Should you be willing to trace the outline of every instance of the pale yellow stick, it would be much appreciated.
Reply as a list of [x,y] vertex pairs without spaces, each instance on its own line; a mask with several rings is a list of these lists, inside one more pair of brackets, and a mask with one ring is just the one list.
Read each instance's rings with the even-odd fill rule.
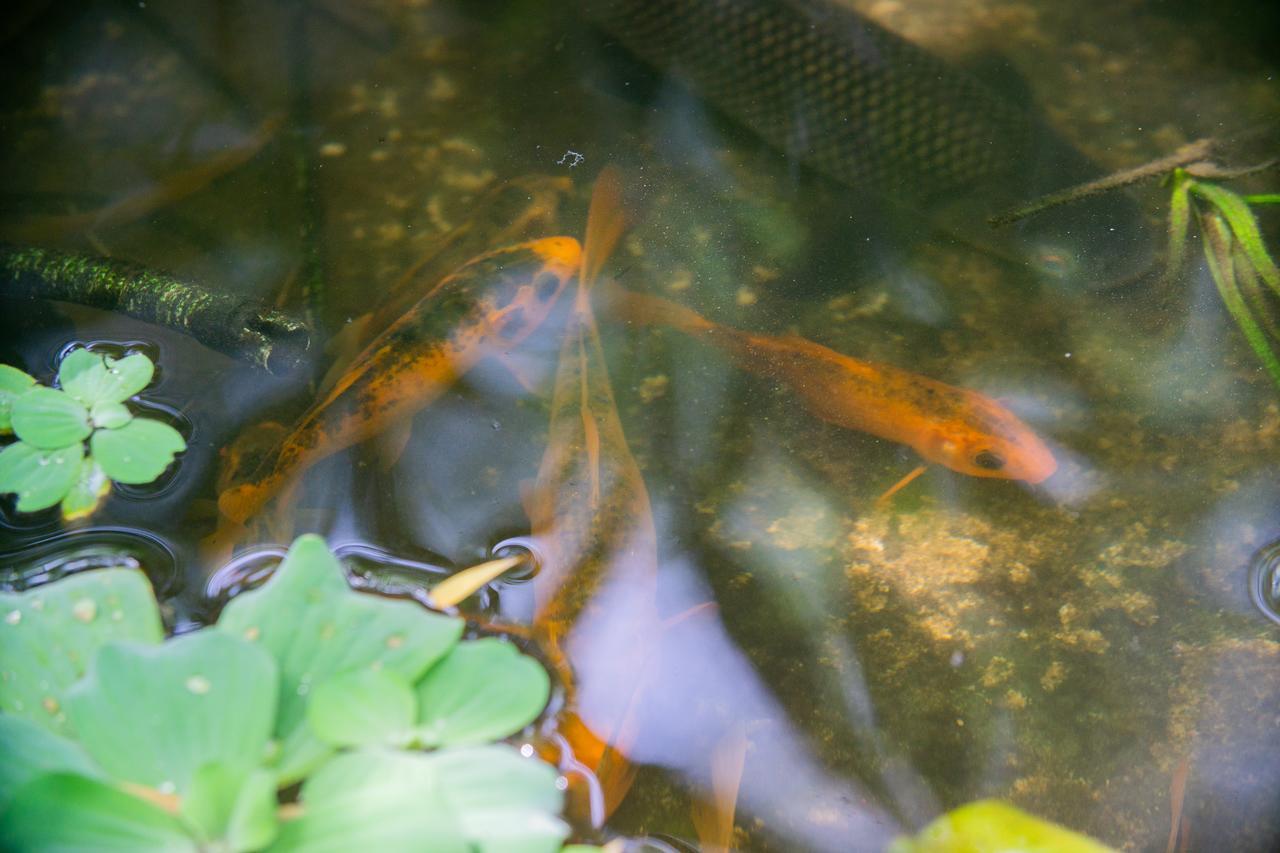
[[441,609],[455,606],[487,584],[528,558],[528,554],[519,554],[489,561],[457,572],[432,588],[430,592],[430,600],[433,606]]

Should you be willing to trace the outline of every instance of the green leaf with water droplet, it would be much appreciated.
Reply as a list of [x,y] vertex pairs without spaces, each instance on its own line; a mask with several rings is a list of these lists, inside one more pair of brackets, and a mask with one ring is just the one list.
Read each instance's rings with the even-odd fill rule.
[[4,838],[8,849],[27,851],[96,851],[100,853],[154,851],[199,853],[197,845],[177,818],[155,805],[99,780],[66,773],[56,773],[39,777],[19,790],[11,807],[0,816],[0,838]]
[[90,412],[91,421],[96,428],[117,429],[132,421],[133,415],[123,403],[108,401],[101,401],[92,405]]
[[111,482],[92,456],[86,456],[81,461],[77,477],[61,502],[61,514],[66,522],[88,517],[98,508],[102,500],[110,492]]
[[90,434],[92,428],[89,422],[88,411],[82,404],[63,391],[41,387],[36,387],[17,398],[13,404],[12,425],[14,431],[22,441],[42,449],[60,449],[82,441]]
[[224,608],[216,628],[258,642],[274,656],[280,667],[281,691],[276,733],[282,745],[277,770],[283,785],[303,777],[332,751],[306,726],[305,713],[311,690],[338,674],[366,668],[382,668],[413,682],[457,643],[463,628],[462,620],[433,613],[412,602],[374,597],[351,590],[342,567],[319,536],[308,535],[297,538],[280,567],[262,587],[238,595]]
[[375,748],[340,754],[324,764],[304,783],[300,796],[304,817],[284,824],[270,853],[318,850],[410,850],[427,849],[444,853],[469,851],[469,847],[443,796],[445,782],[426,755]]
[[154,374],[154,365],[147,356],[139,353],[118,360],[82,349],[77,349],[64,358],[59,369],[59,383],[63,390],[88,407],[100,402],[123,402],[143,390],[150,382]]
[[417,686],[419,708],[418,737],[423,745],[431,747],[486,743],[509,736],[535,720],[545,707],[550,694],[550,678],[538,661],[523,654],[511,643],[493,637],[459,644],[450,654],[434,666]]
[[17,509],[23,512],[34,512],[53,506],[63,499],[73,487],[79,474],[83,453],[83,445],[79,443],[57,450],[41,450],[23,441],[18,441],[0,451],[0,493],[14,493],[18,494]]
[[538,758],[527,758],[506,744],[443,750],[427,757],[444,781],[444,797],[467,839],[482,853],[555,853],[569,833],[569,827],[558,816],[563,806],[563,795],[557,784],[558,772]]
[[185,441],[177,430],[156,420],[145,418],[135,418],[120,428],[95,431],[90,441],[92,453],[108,476],[114,481],[127,484],[144,484],[154,481],[171,463],[175,455],[186,449]]
[[277,706],[277,668],[270,655],[256,645],[219,631],[199,631],[156,645],[115,642],[100,647],[86,677],[66,692],[67,716],[85,750],[112,777],[169,793],[186,794],[198,769],[216,761],[245,774],[260,764],[265,757]]
[[0,764],[0,812],[4,811],[10,800],[21,786],[42,774],[57,772],[70,772],[86,776],[99,776],[101,772],[79,744],[51,732],[28,719],[10,714],[0,714],[0,755],[4,756]]
[[315,690],[307,706],[307,720],[311,729],[322,741],[337,747],[376,745],[403,746],[409,743],[417,716],[417,702],[412,686],[405,678],[385,670],[364,668],[356,671],[344,673],[327,680]]
[[0,364],[0,435],[12,433],[11,417],[13,404],[17,397],[22,395],[34,387],[36,380],[26,373],[11,366]]
[[100,647],[114,639],[158,644],[163,639],[163,629],[151,585],[143,573],[134,569],[113,568],[82,572],[21,593],[0,593],[0,710],[28,719],[56,733],[71,734],[63,707],[65,690],[81,678]]

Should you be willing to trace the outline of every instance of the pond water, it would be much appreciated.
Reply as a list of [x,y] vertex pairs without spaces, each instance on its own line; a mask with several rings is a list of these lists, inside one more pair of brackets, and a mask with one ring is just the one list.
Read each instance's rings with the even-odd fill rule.
[[[107,561],[137,559],[150,570],[177,631],[206,619],[229,584],[230,540],[210,543],[227,449],[277,436],[317,399],[327,369],[350,363],[377,307],[392,319],[470,257],[525,239],[584,235],[592,187],[606,165],[618,169],[629,230],[605,263],[599,294],[616,285],[689,306],[713,322],[780,341],[790,336],[992,398],[1042,440],[1056,463],[1049,477],[974,476],[936,463],[888,500],[877,499],[921,461],[901,432],[880,437],[827,420],[815,411],[844,392],[815,365],[744,358],[728,333],[693,335],[598,302],[603,358],[625,443],[601,446],[636,462],[648,500],[600,508],[622,532],[586,572],[557,579],[584,599],[575,628],[565,628],[580,717],[609,728],[637,774],[602,830],[600,804],[575,816],[584,838],[616,833],[696,847],[714,787],[737,793],[733,846],[747,850],[872,850],[961,803],[994,796],[1125,849],[1162,850],[1170,833],[1171,789],[1182,779],[1185,849],[1272,850],[1280,840],[1280,627],[1254,604],[1277,598],[1269,577],[1250,578],[1250,561],[1280,536],[1280,396],[1221,303],[1199,249],[1172,281],[1151,273],[1169,207],[1166,188],[1140,183],[1098,221],[1068,205],[1030,232],[1074,246],[1051,275],[1025,256],[1027,228],[992,231],[983,218],[1078,179],[1086,157],[1098,174],[1145,164],[1201,137],[1254,135],[1280,114],[1272,6],[1236,0],[1209,13],[1187,2],[1055,3],[1044,0],[848,0],[845,5],[917,45],[1044,127],[1027,161],[960,187],[851,184],[807,156],[832,128],[804,121],[831,89],[760,91],[740,102],[708,90],[695,55],[652,64],[635,32],[594,26],[575,1],[22,4],[5,27],[0,233],[6,241],[123,258],[278,306],[313,323],[314,341],[301,370],[275,377],[151,324],[67,304],[0,298],[0,359],[47,381],[69,342],[145,343],[161,367],[148,398],[185,418],[190,448],[163,486],[117,492],[90,524],[59,540],[56,517],[4,515],[5,560],[38,580],[63,546],[74,568],[97,536]],[[555,431],[553,391],[572,292],[506,359],[485,358],[401,427],[316,462],[293,493],[235,537],[235,547],[271,551],[315,530],[371,573],[402,585],[484,560],[499,543],[529,536],[540,466]],[[491,624],[528,625],[539,607],[537,577],[500,580],[473,611]],[[796,112],[781,147],[741,122],[769,98]],[[904,392],[880,375],[852,408],[891,404]],[[663,3],[663,39],[678,40],[689,3]],[[650,514],[657,541],[651,560],[626,532],[646,529]],[[1275,192],[1274,170],[1232,186]],[[1259,211],[1269,246],[1278,246],[1275,209]],[[825,70],[782,53],[806,80]],[[989,107],[955,101],[959,122]],[[1070,169],[1045,152],[1078,151]]]

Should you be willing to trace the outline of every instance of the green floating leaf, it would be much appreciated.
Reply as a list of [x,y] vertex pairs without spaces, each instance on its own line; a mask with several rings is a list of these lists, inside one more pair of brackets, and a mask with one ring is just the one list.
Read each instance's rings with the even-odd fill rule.
[[1088,837],[1028,814],[999,801],[983,800],[959,807],[933,821],[913,839],[899,838],[890,847],[888,853],[1002,853],[1007,850],[1022,853],[1109,853],[1110,848]]
[[307,720],[313,732],[323,741],[334,746],[366,746],[377,745],[404,746],[410,742],[417,715],[417,701],[411,685],[406,679],[392,672],[364,668],[341,674],[322,683],[313,693],[307,707]]
[[121,403],[109,401],[101,401],[94,404],[90,411],[90,417],[94,427],[108,429],[118,429],[131,421],[133,416],[127,407]]
[[108,476],[114,481],[127,484],[144,484],[154,481],[172,462],[175,454],[186,450],[186,443],[179,432],[166,424],[148,418],[135,418],[120,428],[95,431],[90,442],[92,453]]
[[21,395],[13,403],[12,426],[14,431],[22,441],[41,449],[61,449],[82,441],[90,434],[92,428],[89,422],[88,411],[82,404],[63,391],[41,387],[37,387]]
[[301,819],[284,824],[275,843],[269,849],[273,853],[369,850],[429,850],[447,853],[470,850],[443,796],[441,777],[426,755],[373,748],[335,756],[316,771],[302,786],[300,798],[305,813]]
[[0,593],[0,710],[29,719],[49,730],[71,735],[64,710],[66,689],[83,677],[91,660],[105,643],[121,640],[158,644],[163,638],[162,624],[150,583],[139,570],[114,568],[83,572],[22,593]]
[[451,653],[430,670],[417,687],[419,710],[418,738],[423,745],[433,747],[485,743],[509,736],[533,721],[545,707],[550,691],[550,679],[545,669],[534,659],[522,654],[513,644],[494,638],[460,643]]
[[142,354],[132,355],[118,361],[84,349],[77,349],[64,358],[59,369],[59,383],[62,389],[86,406],[91,406],[100,402],[121,403],[143,390],[150,382],[154,374],[154,365],[148,357]]
[[0,451],[0,493],[18,493],[17,509],[22,512],[34,512],[53,506],[63,499],[74,486],[80,473],[84,446],[79,443],[56,450],[43,450],[19,440]]
[[46,773],[67,772],[93,778],[102,774],[79,744],[55,734],[27,719],[9,714],[0,714],[0,776],[0,812],[3,812],[18,789],[31,780]]
[[21,396],[34,387],[36,380],[26,373],[11,366],[0,364],[0,435],[12,434],[12,407],[17,397]]
[[276,709],[277,671],[273,659],[259,646],[221,632],[200,630],[159,645],[114,643],[101,647],[87,677],[66,692],[67,712],[78,738],[90,755],[113,777],[169,793],[186,794],[195,773],[208,763],[218,762],[244,772],[259,765],[265,757]]
[[64,521],[71,521],[87,517],[96,511],[102,500],[110,492],[111,482],[92,456],[86,456],[81,462],[77,477],[61,501],[61,511]]
[[428,756],[445,784],[444,796],[464,835],[478,850],[490,853],[551,853],[558,850],[571,829],[558,816],[563,806],[563,794],[558,785],[558,774],[551,766],[535,758],[526,758],[513,748],[503,744],[445,750]]
[[193,776],[187,795],[183,798],[181,814],[199,833],[203,842],[214,849],[257,850],[267,846],[274,838],[278,830],[276,781],[273,773],[260,769],[249,771],[220,762],[203,765]]
[[157,851],[198,851],[197,845],[177,819],[159,807],[98,780],[72,774],[56,773],[39,777],[19,790],[10,808],[0,816],[0,835],[8,849],[24,851],[96,851],[130,853]]
[[283,746],[277,769],[283,785],[301,778],[331,751],[305,724],[306,705],[312,690],[337,674],[375,667],[392,672],[412,683],[456,644],[464,627],[462,620],[429,612],[413,602],[383,599],[359,593],[349,588],[342,567],[318,535],[305,535],[296,540],[279,568],[262,587],[238,595],[225,607],[216,628],[258,642],[274,656],[280,667],[281,693],[275,731]]

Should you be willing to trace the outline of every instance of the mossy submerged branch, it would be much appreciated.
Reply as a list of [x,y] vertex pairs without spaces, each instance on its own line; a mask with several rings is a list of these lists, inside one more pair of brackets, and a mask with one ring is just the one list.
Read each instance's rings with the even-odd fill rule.
[[33,247],[0,245],[0,295],[56,300],[117,312],[184,333],[206,346],[276,374],[286,373],[297,367],[310,345],[311,329],[303,322],[256,301],[214,291],[129,262]]

